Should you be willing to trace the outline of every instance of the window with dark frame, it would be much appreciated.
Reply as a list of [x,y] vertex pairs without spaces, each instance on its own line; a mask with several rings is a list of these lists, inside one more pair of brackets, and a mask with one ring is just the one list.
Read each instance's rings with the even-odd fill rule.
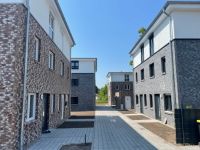
[[138,76],[137,71],[135,75],[136,82],[138,82]]
[[40,54],[41,40],[37,37],[35,35],[35,46],[34,59],[39,62],[40,60]]
[[115,88],[117,90],[119,90],[119,85],[116,85]]
[[152,94],[149,95],[150,101],[150,108],[153,108],[153,98]]
[[144,80],[144,69],[142,69],[141,72],[141,80]]
[[79,86],[79,79],[72,79],[72,86]]
[[155,75],[154,63],[153,63],[149,65],[149,73],[150,77],[154,77]]
[[141,50],[141,62],[145,61],[144,60],[144,44],[142,44],[140,48]]
[[166,59],[167,58],[163,57],[161,59],[161,69],[163,74],[167,73],[166,72]]
[[125,74],[125,82],[129,82],[129,75],[127,74]]
[[79,61],[71,61],[71,68],[74,69],[79,69]]
[[164,107],[165,111],[172,111],[172,106],[171,95],[167,94],[165,94],[164,97]]
[[139,103],[138,96],[137,94],[136,96],[136,104],[138,104]]
[[144,96],[144,106],[147,106],[147,98],[145,93]]
[[129,84],[125,84],[125,90],[130,90],[130,85]]
[[71,97],[71,104],[73,105],[77,105],[78,103],[78,97]]
[[152,34],[149,38],[149,45],[150,55],[151,57],[154,53],[154,35]]

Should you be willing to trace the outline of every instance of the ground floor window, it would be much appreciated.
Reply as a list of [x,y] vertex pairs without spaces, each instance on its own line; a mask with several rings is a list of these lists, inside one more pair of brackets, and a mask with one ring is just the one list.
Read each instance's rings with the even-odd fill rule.
[[153,108],[153,97],[151,93],[149,97],[150,99],[150,108]]
[[171,95],[169,95],[165,94],[164,97],[164,105],[165,111],[172,111],[172,106]]
[[71,104],[73,105],[77,105],[78,103],[78,97],[71,97]]
[[55,105],[56,101],[55,98],[55,94],[54,94],[52,95],[51,96],[51,113],[54,113],[55,111]]
[[147,98],[145,93],[144,98],[144,106],[147,106]]
[[138,101],[138,95],[136,95],[136,104],[140,103]]
[[28,105],[27,112],[27,117],[26,121],[30,121],[35,119],[35,114],[36,110],[35,112],[36,108],[36,94],[32,93],[29,93],[28,96],[28,103],[27,107]]

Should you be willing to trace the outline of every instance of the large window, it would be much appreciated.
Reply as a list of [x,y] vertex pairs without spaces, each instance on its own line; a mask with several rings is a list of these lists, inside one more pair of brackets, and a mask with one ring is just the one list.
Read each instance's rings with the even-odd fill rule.
[[165,93],[164,98],[164,105],[165,111],[172,111],[172,106],[171,95],[166,95]]
[[54,39],[54,18],[52,14],[53,13],[50,13],[49,18],[49,35],[52,40]]
[[153,97],[151,93],[149,97],[150,99],[150,108],[153,108]]
[[64,76],[64,62],[62,61],[60,61],[60,75],[63,76]]
[[147,98],[145,93],[144,98],[144,106],[147,106]]
[[127,74],[125,74],[125,82],[129,82],[129,75]]
[[55,109],[56,105],[55,107],[56,103],[55,94],[51,95],[51,113],[54,113],[55,111]]
[[79,84],[79,80],[77,79],[72,79],[72,86],[78,86]]
[[53,52],[49,51],[49,63],[48,61],[49,65],[49,68],[53,70],[54,70],[55,66],[55,54]]
[[145,61],[144,60],[144,45],[143,45],[140,47],[141,51],[141,62]]
[[35,37],[35,48],[34,59],[37,61],[41,60],[40,59],[40,47],[41,43],[40,45],[41,42],[39,38],[37,37]]
[[29,94],[28,95],[28,103],[27,116],[27,120],[25,121],[30,121],[35,119],[35,115],[36,103],[36,94],[31,93]]
[[141,80],[144,80],[144,69],[142,69],[141,72]]
[[167,73],[166,72],[166,59],[167,58],[163,57],[161,59],[161,69],[163,74]]
[[71,97],[71,104],[73,105],[77,105],[78,103],[78,97]]
[[149,38],[149,43],[150,55],[151,57],[154,53],[154,35],[152,34]]
[[149,65],[149,73],[150,77],[154,77],[155,76],[154,63],[153,63]]
[[74,69],[79,69],[79,61],[71,61],[71,68]]

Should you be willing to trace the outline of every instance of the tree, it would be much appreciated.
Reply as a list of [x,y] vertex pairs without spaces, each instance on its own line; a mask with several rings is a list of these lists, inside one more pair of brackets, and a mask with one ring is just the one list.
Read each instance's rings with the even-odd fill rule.
[[146,33],[146,29],[143,27],[139,29],[138,32],[140,36],[140,37],[144,35]]
[[100,93],[99,92],[99,89],[96,85],[96,94]]
[[108,89],[106,84],[105,86],[100,89],[98,95],[98,101],[107,102],[108,100]]
[[130,66],[133,66],[133,61],[132,59],[129,63]]

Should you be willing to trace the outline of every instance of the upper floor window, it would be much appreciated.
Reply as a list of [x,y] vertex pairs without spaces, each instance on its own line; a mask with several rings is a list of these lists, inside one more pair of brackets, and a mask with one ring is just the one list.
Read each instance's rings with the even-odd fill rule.
[[150,77],[154,77],[155,76],[154,63],[153,63],[149,65],[149,73]]
[[118,90],[119,90],[119,85],[116,85],[115,89]]
[[136,71],[135,78],[136,82],[138,82],[138,75]]
[[136,104],[140,103],[139,102],[138,99],[138,95],[136,95]]
[[71,97],[71,103],[72,105],[76,105],[80,102],[77,101],[79,101],[78,97]]
[[149,43],[150,55],[151,57],[154,53],[154,35],[152,34],[149,38]]
[[153,97],[151,93],[149,97],[150,99],[150,108],[153,108]]
[[54,38],[54,17],[51,12],[49,15],[49,35],[53,41]]
[[74,69],[79,69],[79,61],[71,61],[71,68]]
[[48,61],[49,65],[49,68],[53,70],[54,70],[55,66],[55,54],[53,52],[49,51],[49,63]]
[[143,45],[140,47],[141,51],[141,62],[145,61],[144,60],[144,45]]
[[60,63],[60,75],[63,76],[64,76],[64,62],[62,60]]
[[37,37],[35,37],[35,49],[34,58],[37,62],[38,61],[40,60],[40,48],[41,42],[39,38]]
[[125,74],[125,82],[129,82],[129,75],[127,74]]
[[36,106],[36,94],[32,93],[31,93],[29,94],[28,95],[28,102],[27,117],[27,121],[30,121],[35,119],[35,114],[36,110],[35,112]]
[[141,72],[141,80],[144,80],[144,69],[142,69]]
[[163,57],[161,59],[161,69],[163,74],[167,73],[166,72],[166,59],[167,58]]
[[130,90],[130,85],[128,84],[125,85],[125,90]]
[[72,79],[72,86],[78,86],[79,84],[79,80],[77,79]]

